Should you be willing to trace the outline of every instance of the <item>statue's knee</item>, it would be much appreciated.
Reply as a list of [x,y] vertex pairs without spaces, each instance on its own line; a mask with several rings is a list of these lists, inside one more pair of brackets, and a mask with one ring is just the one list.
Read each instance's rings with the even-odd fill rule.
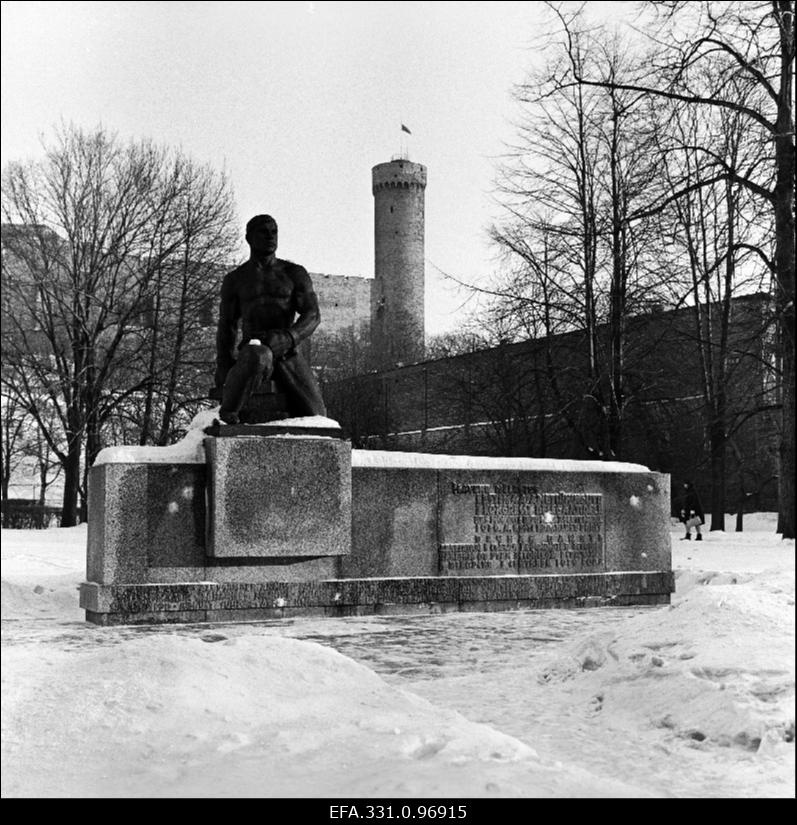
[[247,345],[240,350],[238,357],[236,367],[249,378],[257,373],[259,366],[259,360],[254,347]]
[[249,352],[250,364],[251,373],[255,374],[263,374],[270,375],[273,367],[273,352],[266,346],[251,345],[246,348]]

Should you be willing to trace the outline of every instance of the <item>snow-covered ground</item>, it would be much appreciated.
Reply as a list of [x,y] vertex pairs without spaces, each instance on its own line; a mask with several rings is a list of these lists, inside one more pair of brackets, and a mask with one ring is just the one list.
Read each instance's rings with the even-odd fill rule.
[[2,796],[198,796],[393,797],[794,796],[794,608],[795,546],[774,534],[775,515],[746,516],[744,533],[708,533],[702,543],[679,541],[680,528],[672,527],[677,589],[671,606],[306,620],[237,625],[98,628],[84,623],[76,585],[85,578],[85,527],[44,531],[2,531]]

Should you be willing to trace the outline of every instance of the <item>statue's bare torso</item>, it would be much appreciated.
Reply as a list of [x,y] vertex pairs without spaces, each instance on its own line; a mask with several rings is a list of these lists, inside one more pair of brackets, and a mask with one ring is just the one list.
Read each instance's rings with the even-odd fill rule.
[[285,330],[291,327],[297,313],[301,314],[315,298],[309,278],[303,267],[282,259],[275,259],[272,265],[265,267],[251,260],[227,275],[222,288],[222,301],[228,305],[229,315],[241,321],[241,330],[244,341],[254,338],[262,338],[268,330]]

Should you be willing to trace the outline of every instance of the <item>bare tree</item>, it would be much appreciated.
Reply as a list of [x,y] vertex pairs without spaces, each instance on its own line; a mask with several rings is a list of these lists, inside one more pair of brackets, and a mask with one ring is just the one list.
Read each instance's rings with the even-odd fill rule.
[[[208,181],[208,173],[187,163],[177,154],[144,141],[126,144],[101,129],[88,133],[71,126],[59,129],[42,162],[30,164],[12,163],[3,172],[3,351],[20,402],[35,420],[64,469],[63,527],[77,522],[79,494],[85,495],[85,473],[102,447],[102,430],[116,410],[153,384],[152,371],[130,369],[144,358],[151,341],[149,312],[167,288],[162,276],[190,250],[197,222],[184,219],[196,203],[197,182]],[[55,411],[57,427],[50,426],[40,401],[42,391],[50,409]],[[210,186],[203,204],[205,212],[214,187]],[[188,253],[191,260],[201,265],[201,256]]]
[[[47,491],[60,475],[61,467],[33,417],[23,405],[20,394],[13,385],[12,372],[5,367],[0,383],[0,402],[2,409],[2,443],[0,451],[0,477],[2,481],[1,496],[3,504],[4,526],[8,526],[6,519],[11,481],[32,473],[38,480],[38,504],[46,504]],[[39,399],[39,409],[46,410],[46,402],[42,394]],[[53,411],[44,414],[52,425]],[[33,482],[34,491],[37,485]]]
[[[213,331],[220,281],[232,259],[237,242],[232,194],[225,176],[178,155],[170,173],[180,185],[169,210],[170,226],[157,236],[159,244],[153,275],[153,288],[141,333],[142,344],[137,359],[131,365],[131,372],[141,371],[147,378],[145,389],[126,403],[128,421],[137,422],[139,444],[167,444],[177,436],[206,396],[209,373],[215,356]],[[171,250],[166,256],[161,253],[162,247]]]
[[[778,531],[788,538],[795,536],[794,495],[794,273],[794,182],[795,164],[793,104],[795,47],[794,40],[794,3],[790,0],[766,2],[666,2],[650,3],[660,14],[651,28],[652,49],[632,79],[603,78],[574,61],[556,78],[560,88],[604,88],[639,94],[692,107],[727,110],[743,118],[749,131],[759,136],[760,154],[757,163],[745,170],[734,169],[708,145],[701,148],[711,160],[713,175],[694,183],[686,183],[636,214],[636,218],[646,217],[696,188],[724,179],[742,185],[771,210],[774,227],[774,255],[761,254],[771,270],[778,328],[781,381],[782,427],[780,454]],[[561,7],[550,4],[560,19],[568,52],[574,55],[581,46],[577,36],[577,20],[562,13]],[[747,92],[740,98],[738,92],[743,86]]]
[[490,347],[493,337],[491,328],[487,330],[484,323],[465,320],[458,331],[438,334],[430,337],[426,347],[426,360],[433,360],[443,358],[448,358],[458,355],[475,352]]
[[9,498],[9,488],[12,476],[21,468],[27,455],[27,433],[30,423],[30,418],[25,412],[14,393],[8,389],[3,379],[0,400],[0,424],[2,441],[0,443],[0,499],[3,505],[3,526],[7,526],[7,505]]
[[[711,498],[711,530],[725,530],[727,466],[725,457],[734,428],[759,408],[763,400],[744,378],[744,369],[760,375],[760,368],[749,360],[756,350],[755,337],[763,337],[767,319],[750,327],[742,313],[737,319],[734,302],[738,296],[760,291],[768,283],[768,272],[760,260],[771,225],[748,190],[732,179],[715,180],[716,161],[737,173],[757,163],[759,147],[748,139],[744,121],[736,112],[724,109],[702,112],[673,102],[666,133],[660,137],[661,169],[670,193],[682,191],[660,215],[660,256],[668,261],[672,274],[667,283],[673,305],[688,306],[694,322],[689,338],[696,350],[702,410],[695,410],[706,421],[710,460]],[[738,98],[743,99],[745,89],[738,89]]]
[[[633,401],[627,358],[627,320],[650,296],[650,284],[644,281],[648,270],[640,264],[648,246],[644,242],[647,226],[630,220],[639,203],[646,203],[654,176],[649,147],[656,133],[650,126],[651,111],[641,96],[612,89],[596,91],[577,86],[562,87],[558,81],[560,55],[553,58],[550,66],[516,90],[525,115],[519,129],[519,140],[504,167],[500,190],[509,217],[492,231],[492,236],[514,262],[510,289],[502,289],[496,303],[525,321],[518,326],[546,336],[580,329],[586,354],[579,409],[563,397],[562,379],[549,358],[549,379],[558,407],[588,456],[607,459],[620,459],[623,448],[623,426],[628,405]],[[571,50],[564,55],[574,71],[598,70],[611,78],[624,76],[629,58],[621,41],[606,38],[589,50],[574,36]]]

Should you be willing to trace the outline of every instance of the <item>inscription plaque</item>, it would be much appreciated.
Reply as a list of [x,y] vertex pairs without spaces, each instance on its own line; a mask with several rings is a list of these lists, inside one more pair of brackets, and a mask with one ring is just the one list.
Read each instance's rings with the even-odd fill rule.
[[575,493],[540,493],[532,495],[520,495],[519,536],[519,572],[523,574],[554,572],[591,572],[604,569],[604,528],[603,497],[599,494]]
[[444,497],[439,548],[439,571],[441,575],[480,575],[565,573],[602,571],[605,566],[605,541],[603,495],[591,493],[543,492],[533,485],[487,484],[470,484],[451,481]]

